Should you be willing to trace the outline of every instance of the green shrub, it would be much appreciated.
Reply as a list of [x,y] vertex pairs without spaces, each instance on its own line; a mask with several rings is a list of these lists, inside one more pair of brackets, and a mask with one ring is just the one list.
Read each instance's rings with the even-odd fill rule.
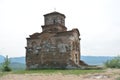
[[9,56],[6,56],[3,63],[2,64],[2,71],[11,71],[11,68],[9,67],[10,63],[10,61],[8,57]]
[[109,60],[108,60],[104,63],[106,67],[111,68],[120,68],[120,56],[115,57],[113,59]]

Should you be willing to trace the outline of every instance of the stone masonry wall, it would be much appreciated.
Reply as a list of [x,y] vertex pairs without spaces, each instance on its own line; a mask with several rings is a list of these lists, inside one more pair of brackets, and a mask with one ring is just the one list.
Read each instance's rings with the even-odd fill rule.
[[[77,36],[73,36],[75,35],[71,32],[68,33],[67,34],[65,33],[61,33],[57,34],[53,33],[44,33],[33,39],[29,39],[27,43],[28,46],[26,48],[27,55],[26,53],[27,59],[26,57],[27,67],[28,69],[45,68],[65,68],[69,65],[74,66],[76,64],[78,65],[79,63],[79,58],[80,60],[79,55],[79,41],[74,40],[77,39]],[[74,61],[75,63],[73,63]]]

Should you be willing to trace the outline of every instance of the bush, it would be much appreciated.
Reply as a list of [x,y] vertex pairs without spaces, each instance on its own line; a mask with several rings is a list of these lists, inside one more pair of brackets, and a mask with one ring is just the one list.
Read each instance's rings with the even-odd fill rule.
[[108,60],[104,63],[106,67],[111,68],[120,68],[120,56],[115,57],[113,59],[109,60]]
[[2,65],[2,71],[11,71],[11,68],[9,67],[10,61],[8,57],[9,56],[6,56]]

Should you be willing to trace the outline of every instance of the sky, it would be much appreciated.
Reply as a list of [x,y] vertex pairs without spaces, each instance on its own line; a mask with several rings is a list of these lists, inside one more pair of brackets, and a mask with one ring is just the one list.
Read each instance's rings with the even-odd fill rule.
[[120,4],[120,0],[0,0],[0,55],[4,55],[3,56],[7,55],[10,57],[16,57],[25,56],[26,38],[30,35],[36,32],[41,32],[41,25],[44,25],[44,19],[43,15],[50,12],[57,11],[66,15],[66,17],[65,24],[68,30],[70,30],[74,28],[78,28],[80,32],[81,44],[81,55],[94,56],[115,56],[120,55]]

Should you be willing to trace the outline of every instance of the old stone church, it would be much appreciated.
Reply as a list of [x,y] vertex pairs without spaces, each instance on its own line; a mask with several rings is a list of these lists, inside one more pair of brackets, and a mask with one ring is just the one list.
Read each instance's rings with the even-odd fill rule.
[[31,35],[27,38],[26,55],[26,63],[27,69],[34,69],[51,68],[78,68],[80,65],[80,37],[79,39],[80,34],[78,29],[73,29],[69,31],[67,31],[67,27],[65,25],[65,15],[55,11],[56,12],[49,13],[44,15],[44,25],[40,27],[42,27],[42,32],[40,33],[35,33]]

